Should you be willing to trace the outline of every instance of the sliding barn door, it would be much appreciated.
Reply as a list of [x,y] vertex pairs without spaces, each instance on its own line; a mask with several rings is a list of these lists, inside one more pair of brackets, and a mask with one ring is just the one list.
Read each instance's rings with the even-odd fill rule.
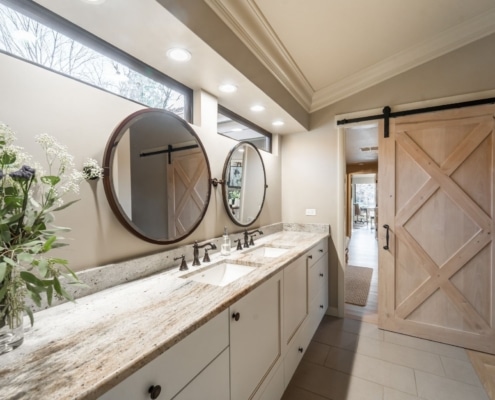
[[208,177],[208,171],[204,155],[200,150],[187,150],[171,154],[172,161],[168,168],[167,178],[168,180],[168,205],[169,237],[174,238],[185,234],[198,223],[202,215],[205,205],[207,199],[209,182]]
[[[495,353],[494,306],[494,246],[492,240],[494,205],[494,105],[487,105],[390,119],[390,138],[380,138],[379,153],[380,270],[379,325],[384,329],[491,353]],[[389,227],[388,249],[383,249],[387,244],[385,224]]]

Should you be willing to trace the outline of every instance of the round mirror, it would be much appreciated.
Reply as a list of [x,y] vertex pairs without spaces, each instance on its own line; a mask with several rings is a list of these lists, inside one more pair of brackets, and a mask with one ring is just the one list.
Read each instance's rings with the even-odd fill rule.
[[259,217],[264,203],[266,188],[266,177],[264,165],[261,155],[256,147],[252,144],[248,142],[241,142],[233,148],[226,160],[223,173],[223,196],[224,204],[228,214],[234,223],[241,226],[248,226],[253,223]]
[[160,109],[145,109],[131,114],[115,129],[106,146],[103,163],[105,171],[104,186],[106,195],[112,209],[121,223],[130,231],[142,239],[153,243],[164,244],[176,242],[191,234],[201,221],[206,211],[210,196],[210,170],[206,153],[200,140],[188,123],[174,114]]

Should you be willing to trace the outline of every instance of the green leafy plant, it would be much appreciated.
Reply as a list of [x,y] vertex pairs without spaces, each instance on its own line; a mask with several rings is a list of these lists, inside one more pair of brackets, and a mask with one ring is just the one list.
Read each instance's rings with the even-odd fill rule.
[[44,296],[48,305],[52,304],[53,296],[73,300],[71,296],[64,288],[65,284],[81,284],[77,276],[68,266],[67,260],[54,257],[47,257],[47,253],[52,249],[66,245],[59,234],[70,230],[53,225],[54,213],[70,206],[77,200],[64,203],[63,198],[71,192],[78,193],[82,174],[74,169],[73,157],[68,153],[66,147],[60,144],[52,137],[46,134],[39,135],[34,138],[44,151],[46,158],[44,167],[38,163],[32,163],[32,157],[24,152],[23,148],[15,145],[15,133],[6,125],[0,122],[0,328],[7,325],[11,328],[19,324],[25,311],[28,315],[32,325],[34,321],[32,310],[26,304],[26,299],[31,298],[36,305],[40,306]]
[[229,191],[229,199],[239,199],[240,197],[240,190],[231,190],[233,191]]

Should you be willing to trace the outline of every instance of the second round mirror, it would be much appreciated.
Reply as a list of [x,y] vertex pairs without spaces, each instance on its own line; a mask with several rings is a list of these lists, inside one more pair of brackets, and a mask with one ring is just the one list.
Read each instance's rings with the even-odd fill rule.
[[266,176],[262,158],[257,148],[252,144],[248,142],[241,142],[233,148],[226,160],[223,173],[223,200],[227,213],[234,223],[241,226],[248,226],[255,222],[261,213],[264,202],[266,189]]

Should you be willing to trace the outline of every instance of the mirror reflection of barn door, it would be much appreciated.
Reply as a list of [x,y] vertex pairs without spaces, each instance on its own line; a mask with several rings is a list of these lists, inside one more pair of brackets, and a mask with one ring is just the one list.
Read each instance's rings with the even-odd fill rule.
[[[384,329],[491,353],[495,353],[494,306],[495,292],[494,247],[492,239],[494,204],[494,122],[495,105],[486,105],[390,119],[390,138],[380,138],[379,192],[380,216],[380,275],[379,326]],[[388,250],[382,248],[387,245],[385,224],[389,226]]]
[[187,229],[195,225],[201,216],[204,209],[208,191],[208,171],[204,156],[200,150],[187,150],[178,152],[172,153],[172,160],[167,169],[168,185],[168,205],[169,237],[177,237],[185,234]]

